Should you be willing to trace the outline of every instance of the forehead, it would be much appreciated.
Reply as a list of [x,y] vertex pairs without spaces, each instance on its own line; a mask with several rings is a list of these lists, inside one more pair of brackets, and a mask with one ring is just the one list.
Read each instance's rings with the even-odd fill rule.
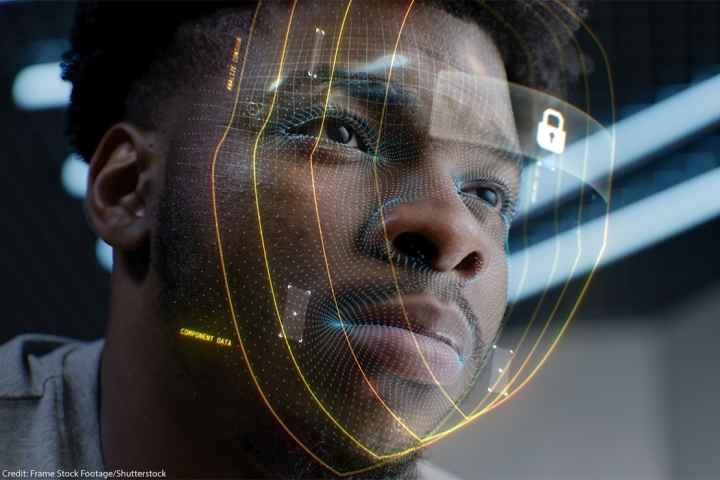
[[480,77],[505,78],[505,72],[499,52],[490,35],[474,22],[457,18],[443,10],[425,3],[391,0],[355,0],[350,2],[332,0],[325,2],[298,2],[295,9],[288,7],[289,2],[269,2],[258,11],[255,42],[261,46],[252,64],[260,69],[277,64],[280,59],[286,64],[285,69],[290,71],[333,61],[340,68],[386,76],[392,64],[393,70],[402,70],[402,80],[404,84],[428,87],[440,71],[453,70]]
[[514,124],[502,58],[490,34],[474,22],[461,19],[423,2],[356,0],[355,1],[301,2],[292,10],[286,2],[265,4],[258,12],[252,41],[256,48],[250,47],[242,98],[248,104],[266,105],[277,92],[279,109],[294,109],[304,103],[321,102],[327,91],[338,101],[363,100],[364,109],[384,103],[389,118],[418,125],[435,139],[476,143],[481,139],[509,146],[506,140],[496,140],[497,135],[514,143]]

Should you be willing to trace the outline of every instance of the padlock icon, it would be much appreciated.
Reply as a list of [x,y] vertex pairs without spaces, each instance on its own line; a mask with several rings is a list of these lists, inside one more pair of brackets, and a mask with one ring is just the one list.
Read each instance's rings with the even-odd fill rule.
[[[561,154],[564,152],[566,143],[566,133],[564,129],[564,117],[560,112],[551,108],[549,108],[544,111],[542,119],[538,124],[537,137],[537,142],[540,147],[556,154]],[[556,126],[550,123],[552,118],[558,124]]]

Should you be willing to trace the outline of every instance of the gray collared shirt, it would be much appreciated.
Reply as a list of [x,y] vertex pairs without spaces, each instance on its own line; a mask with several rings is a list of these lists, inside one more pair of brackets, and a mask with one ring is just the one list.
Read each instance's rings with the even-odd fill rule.
[[[99,374],[103,340],[87,343],[49,335],[22,335],[0,347],[0,473],[27,472],[34,470],[38,472],[75,471],[82,469],[91,472],[103,472],[103,463],[99,423]],[[418,467],[419,478],[437,480],[459,480],[428,462],[420,461]]]
[[34,470],[44,472],[82,468],[93,471],[102,469],[103,461],[100,447],[98,390],[100,357],[103,346],[103,340],[87,343],[75,342],[65,338],[46,335],[22,335],[0,347],[0,470]]

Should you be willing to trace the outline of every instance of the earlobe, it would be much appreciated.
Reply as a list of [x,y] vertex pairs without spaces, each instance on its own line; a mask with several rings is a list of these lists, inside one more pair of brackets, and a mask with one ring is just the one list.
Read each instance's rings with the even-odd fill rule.
[[146,212],[149,192],[154,191],[149,184],[153,182],[153,165],[156,161],[154,153],[148,147],[151,143],[148,134],[127,123],[119,123],[111,128],[101,140],[91,161],[88,183],[88,193],[86,201],[86,208],[89,221],[100,237],[113,247],[122,250],[135,250],[141,248],[149,238],[149,227]]

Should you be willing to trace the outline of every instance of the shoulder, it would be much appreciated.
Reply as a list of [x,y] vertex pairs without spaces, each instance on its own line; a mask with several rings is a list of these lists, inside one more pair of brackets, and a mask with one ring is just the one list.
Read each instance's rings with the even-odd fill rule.
[[18,336],[0,347],[0,400],[37,398],[43,395],[44,387],[48,379],[63,375],[63,364],[68,354],[84,344],[63,337],[31,334]]
[[46,467],[51,469],[66,465],[79,457],[96,457],[94,443],[99,442],[97,422],[97,397],[99,366],[103,344],[102,340],[91,342],[80,342],[61,337],[46,335],[21,335],[0,347],[0,464],[21,467]]

